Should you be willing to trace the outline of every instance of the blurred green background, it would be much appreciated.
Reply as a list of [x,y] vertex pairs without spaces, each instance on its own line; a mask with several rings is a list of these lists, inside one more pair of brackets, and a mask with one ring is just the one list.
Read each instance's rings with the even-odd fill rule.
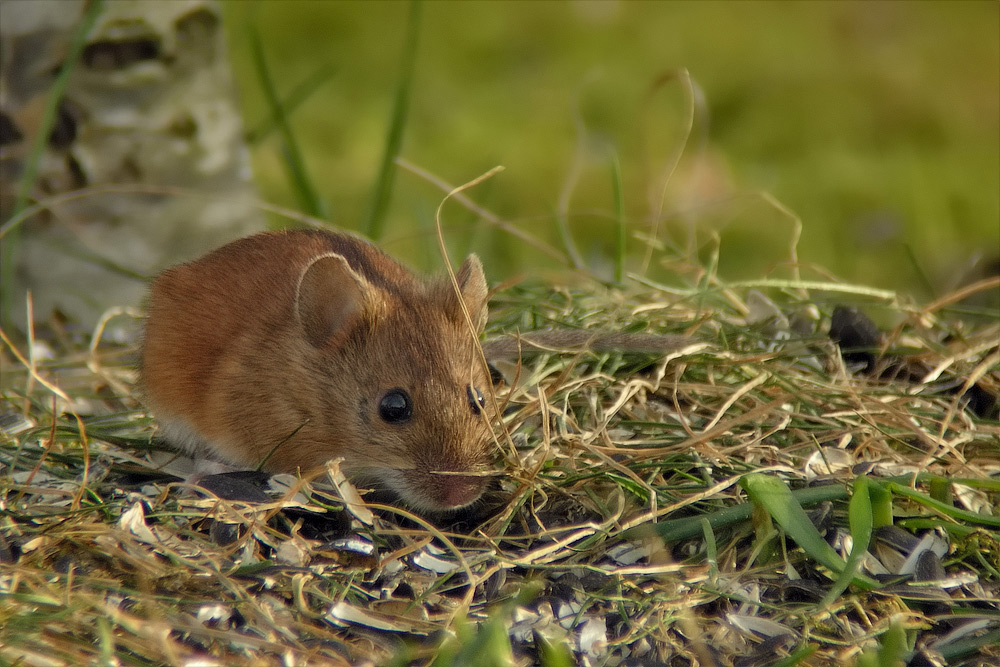
[[[587,266],[608,277],[615,244],[615,219],[621,214],[632,234],[646,232],[658,216],[664,247],[648,271],[654,277],[679,256],[709,257],[718,233],[720,274],[728,279],[786,275],[794,226],[787,215],[758,193],[767,192],[803,220],[799,254],[807,279],[824,275],[810,267],[823,267],[839,278],[929,298],[993,270],[1000,251],[1000,7],[994,2],[422,2],[419,13],[419,38],[401,156],[455,186],[501,164],[507,170],[466,194],[501,218],[560,248],[556,222],[566,181],[576,169],[580,179],[567,201],[567,222]],[[358,230],[370,205],[401,74],[410,6],[409,2],[226,2],[227,32],[248,129],[259,129],[270,113],[251,53],[251,25],[259,32],[275,86],[284,98],[309,79],[322,81],[288,116],[310,177],[336,226]],[[396,172],[382,245],[421,269],[441,267],[431,227],[443,192],[423,179],[403,170]],[[455,258],[472,249],[481,254],[494,282],[520,271],[561,270],[563,264],[489,225],[452,202],[444,210],[445,231]],[[280,134],[272,131],[252,145],[254,175],[266,200],[301,209],[289,183]],[[662,176],[680,150],[684,151],[657,217]],[[629,237],[630,268],[638,269],[646,246]],[[617,212],[612,154],[620,164],[622,213]],[[685,145],[692,89],[697,103],[694,126]],[[689,70],[694,89],[669,72]]]

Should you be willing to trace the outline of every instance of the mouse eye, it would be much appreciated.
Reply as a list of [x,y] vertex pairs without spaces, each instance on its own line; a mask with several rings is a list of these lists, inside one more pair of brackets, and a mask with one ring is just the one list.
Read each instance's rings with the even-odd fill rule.
[[505,380],[504,376],[501,371],[491,364],[488,364],[490,375],[491,382],[494,387],[499,386],[503,384]]
[[388,391],[382,398],[379,404],[379,414],[383,421],[394,424],[408,421],[412,414],[412,401],[406,390],[399,388],[395,388]]
[[467,394],[470,407],[475,415],[481,414],[483,406],[485,408],[485,400],[483,394],[477,389],[471,386],[467,386]]

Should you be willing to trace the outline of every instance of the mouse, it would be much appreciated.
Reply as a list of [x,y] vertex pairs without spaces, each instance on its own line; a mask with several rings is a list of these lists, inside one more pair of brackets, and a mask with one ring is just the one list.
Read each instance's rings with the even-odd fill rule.
[[487,320],[488,286],[480,259],[470,254],[452,278],[418,276],[365,239],[346,232],[314,229],[262,232],[229,243],[196,260],[167,269],[151,283],[140,353],[139,392],[167,440],[192,455],[240,468],[304,474],[339,456],[343,472],[356,483],[386,488],[417,512],[447,512],[476,503],[496,473],[490,373],[478,345]]

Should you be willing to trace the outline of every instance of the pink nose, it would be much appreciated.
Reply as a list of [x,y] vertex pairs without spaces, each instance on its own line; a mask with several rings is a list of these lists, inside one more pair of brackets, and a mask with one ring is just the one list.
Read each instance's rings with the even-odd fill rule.
[[459,508],[472,503],[481,496],[486,486],[486,478],[477,476],[455,475],[435,475],[436,481],[434,492],[435,500],[442,509],[452,509]]

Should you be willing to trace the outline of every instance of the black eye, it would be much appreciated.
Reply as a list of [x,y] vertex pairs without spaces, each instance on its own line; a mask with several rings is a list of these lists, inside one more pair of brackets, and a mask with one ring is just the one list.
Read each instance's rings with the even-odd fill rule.
[[406,391],[400,388],[395,388],[388,391],[382,398],[379,404],[379,415],[385,422],[394,424],[408,421],[412,414],[412,400]]
[[480,391],[470,385],[471,386],[467,386],[467,394],[470,407],[475,415],[481,414],[482,409],[485,405],[485,401],[484,397]]

